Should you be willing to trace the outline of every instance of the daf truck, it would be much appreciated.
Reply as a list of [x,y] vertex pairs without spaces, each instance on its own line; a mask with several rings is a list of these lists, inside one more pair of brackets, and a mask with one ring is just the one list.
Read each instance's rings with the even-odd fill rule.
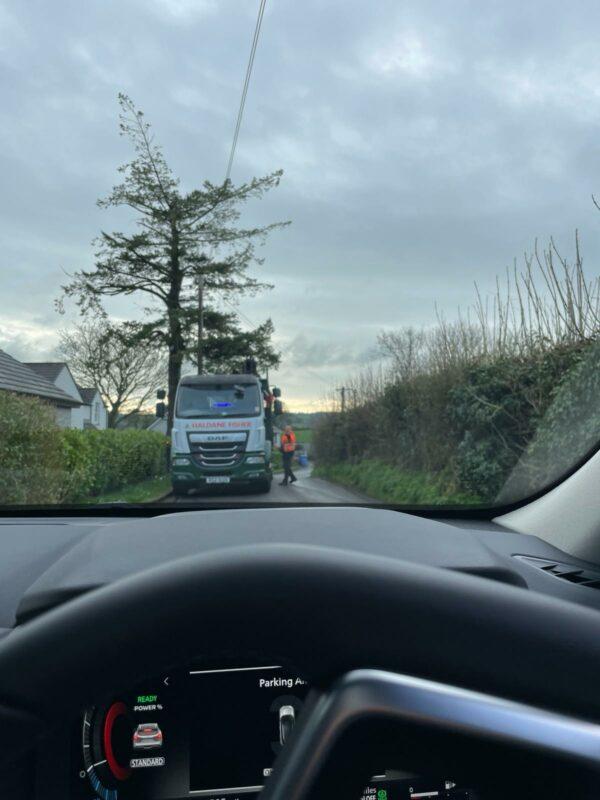
[[259,492],[269,492],[272,480],[271,458],[273,437],[272,410],[273,398],[265,381],[252,374],[207,375],[189,375],[181,378],[176,394],[171,442],[171,475],[173,491],[176,496],[186,495],[189,491],[227,485],[252,488]]

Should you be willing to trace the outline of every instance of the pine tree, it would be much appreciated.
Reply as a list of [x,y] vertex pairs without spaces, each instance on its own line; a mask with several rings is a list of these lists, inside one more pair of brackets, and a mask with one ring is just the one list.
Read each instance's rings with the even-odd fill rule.
[[[91,310],[102,313],[102,298],[121,295],[144,295],[147,301],[143,309],[146,318],[141,324],[131,324],[130,331],[135,339],[166,350],[168,355],[169,432],[172,424],[174,398],[184,359],[193,358],[193,321],[198,315],[198,284],[202,283],[204,296],[209,304],[218,299],[255,293],[270,287],[248,275],[249,266],[263,262],[256,254],[256,245],[262,243],[270,232],[289,223],[277,223],[261,227],[247,228],[239,226],[240,206],[249,200],[261,198],[267,191],[278,186],[282,173],[278,171],[235,187],[229,179],[219,186],[205,180],[200,189],[185,192],[169,167],[160,147],[155,143],[150,126],[129,97],[120,93],[120,133],[132,142],[135,154],[133,160],[118,169],[123,178],[107,197],[98,201],[100,208],[127,207],[136,213],[136,230],[132,233],[102,231],[96,242],[95,263],[93,269],[74,272],[69,283],[62,287],[65,296],[74,298],[83,314]],[[208,359],[216,364],[228,365],[246,343],[270,358],[276,357],[268,340],[273,332],[270,320],[249,333],[242,333],[233,315],[221,314],[209,305],[207,314],[207,344],[212,354]]]

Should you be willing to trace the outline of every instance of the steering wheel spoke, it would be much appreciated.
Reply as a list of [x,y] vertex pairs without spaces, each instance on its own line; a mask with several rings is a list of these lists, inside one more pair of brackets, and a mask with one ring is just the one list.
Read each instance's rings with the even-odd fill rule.
[[342,677],[329,692],[314,696],[288,750],[280,758],[264,792],[264,800],[325,800],[332,797],[360,797],[360,791],[370,778],[369,769],[382,754],[398,760],[389,767],[420,771],[474,780],[487,796],[505,795],[508,790],[512,796],[554,796],[559,792],[578,790],[581,797],[597,788],[600,774],[600,726],[495,697],[409,676],[376,670],[357,670]]

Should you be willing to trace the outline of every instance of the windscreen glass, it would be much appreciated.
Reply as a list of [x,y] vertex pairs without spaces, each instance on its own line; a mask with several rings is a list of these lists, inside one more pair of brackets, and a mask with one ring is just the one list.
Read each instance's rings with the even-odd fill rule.
[[559,484],[597,450],[600,433],[600,162],[598,155],[600,6],[597,2],[436,0],[302,0],[55,0],[51,4],[0,0],[0,157],[4,191],[0,193],[0,508],[158,503],[183,509],[213,503],[385,504],[395,507],[508,509]]
[[193,418],[233,416],[257,416],[261,410],[261,399],[256,385],[250,384],[238,384],[231,387],[216,383],[212,385],[184,385],[180,387],[177,406],[179,416],[183,418]]

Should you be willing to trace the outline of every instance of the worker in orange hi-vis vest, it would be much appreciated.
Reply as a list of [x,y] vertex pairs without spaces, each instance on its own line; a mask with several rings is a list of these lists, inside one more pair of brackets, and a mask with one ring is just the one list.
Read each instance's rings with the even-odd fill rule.
[[280,485],[287,486],[289,481],[293,484],[297,479],[292,470],[292,462],[296,447],[296,438],[291,426],[287,424],[281,437],[280,446],[282,454],[284,473],[284,478]]

